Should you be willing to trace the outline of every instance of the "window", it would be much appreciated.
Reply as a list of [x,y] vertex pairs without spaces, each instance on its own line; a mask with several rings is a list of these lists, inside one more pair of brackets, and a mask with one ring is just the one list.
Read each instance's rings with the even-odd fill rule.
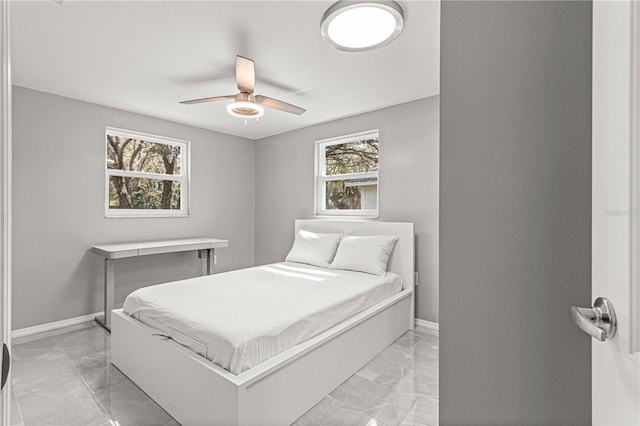
[[105,215],[109,217],[127,217],[138,216],[151,217],[188,216],[189,175],[188,171],[189,161],[189,142],[113,128],[106,128],[105,171],[106,188]]
[[378,217],[378,160],[379,134],[378,130],[373,130],[356,134],[329,139],[316,142],[316,215],[361,216]]

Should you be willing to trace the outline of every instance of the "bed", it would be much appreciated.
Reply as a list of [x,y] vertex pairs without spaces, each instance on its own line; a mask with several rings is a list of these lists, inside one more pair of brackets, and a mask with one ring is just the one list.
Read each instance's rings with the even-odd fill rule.
[[[352,235],[393,235],[399,237],[389,261],[389,273],[377,277],[359,272],[332,270],[295,263],[285,262],[217,275],[215,296],[221,298],[212,313],[210,297],[205,297],[210,277],[189,280],[190,291],[184,292],[184,282],[169,283],[141,290],[127,299],[124,310],[113,310],[112,331],[112,363],[122,371],[183,425],[212,424],[235,425],[285,425],[293,422],[403,333],[414,326],[414,243],[413,224],[365,221],[296,220],[295,231],[334,232]],[[189,298],[189,311],[168,314],[165,306]],[[274,302],[250,305],[243,300],[246,294],[258,295],[257,299]],[[232,328],[221,329],[217,325],[233,314]],[[268,292],[263,294],[260,282],[272,281]],[[292,309],[302,321],[291,321]]]

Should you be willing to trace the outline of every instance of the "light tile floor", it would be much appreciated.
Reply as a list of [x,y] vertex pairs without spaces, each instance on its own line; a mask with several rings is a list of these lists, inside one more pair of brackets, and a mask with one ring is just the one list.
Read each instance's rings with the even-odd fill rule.
[[[93,322],[14,340],[13,344],[11,425],[112,426],[178,425],[176,421],[110,363],[110,335]],[[438,421],[438,339],[432,335],[410,330],[295,422],[297,426],[320,425],[359,425],[364,426],[407,425],[436,425]]]

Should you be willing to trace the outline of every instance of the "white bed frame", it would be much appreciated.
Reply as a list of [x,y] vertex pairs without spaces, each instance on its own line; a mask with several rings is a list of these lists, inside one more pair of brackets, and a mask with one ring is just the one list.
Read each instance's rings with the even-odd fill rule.
[[234,375],[173,341],[156,335],[156,331],[118,310],[112,312],[111,362],[125,374],[179,422],[184,425],[287,425],[293,422],[414,325],[414,229],[412,223],[398,223],[366,221],[297,220],[294,228],[322,232],[340,232],[353,235],[397,235],[399,239],[390,262],[389,270],[402,275],[404,282],[403,291],[318,335],[281,353],[238,375]]

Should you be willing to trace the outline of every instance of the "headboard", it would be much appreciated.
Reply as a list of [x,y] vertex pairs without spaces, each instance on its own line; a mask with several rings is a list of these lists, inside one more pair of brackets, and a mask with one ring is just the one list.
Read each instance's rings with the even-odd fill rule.
[[414,247],[414,223],[346,220],[313,219],[307,220],[297,219],[295,222],[295,234],[300,229],[317,232],[338,232],[351,235],[388,235],[397,236],[398,240],[390,259],[389,270],[400,275],[403,279],[404,284],[403,288],[413,291],[414,287],[414,274],[415,270]]

